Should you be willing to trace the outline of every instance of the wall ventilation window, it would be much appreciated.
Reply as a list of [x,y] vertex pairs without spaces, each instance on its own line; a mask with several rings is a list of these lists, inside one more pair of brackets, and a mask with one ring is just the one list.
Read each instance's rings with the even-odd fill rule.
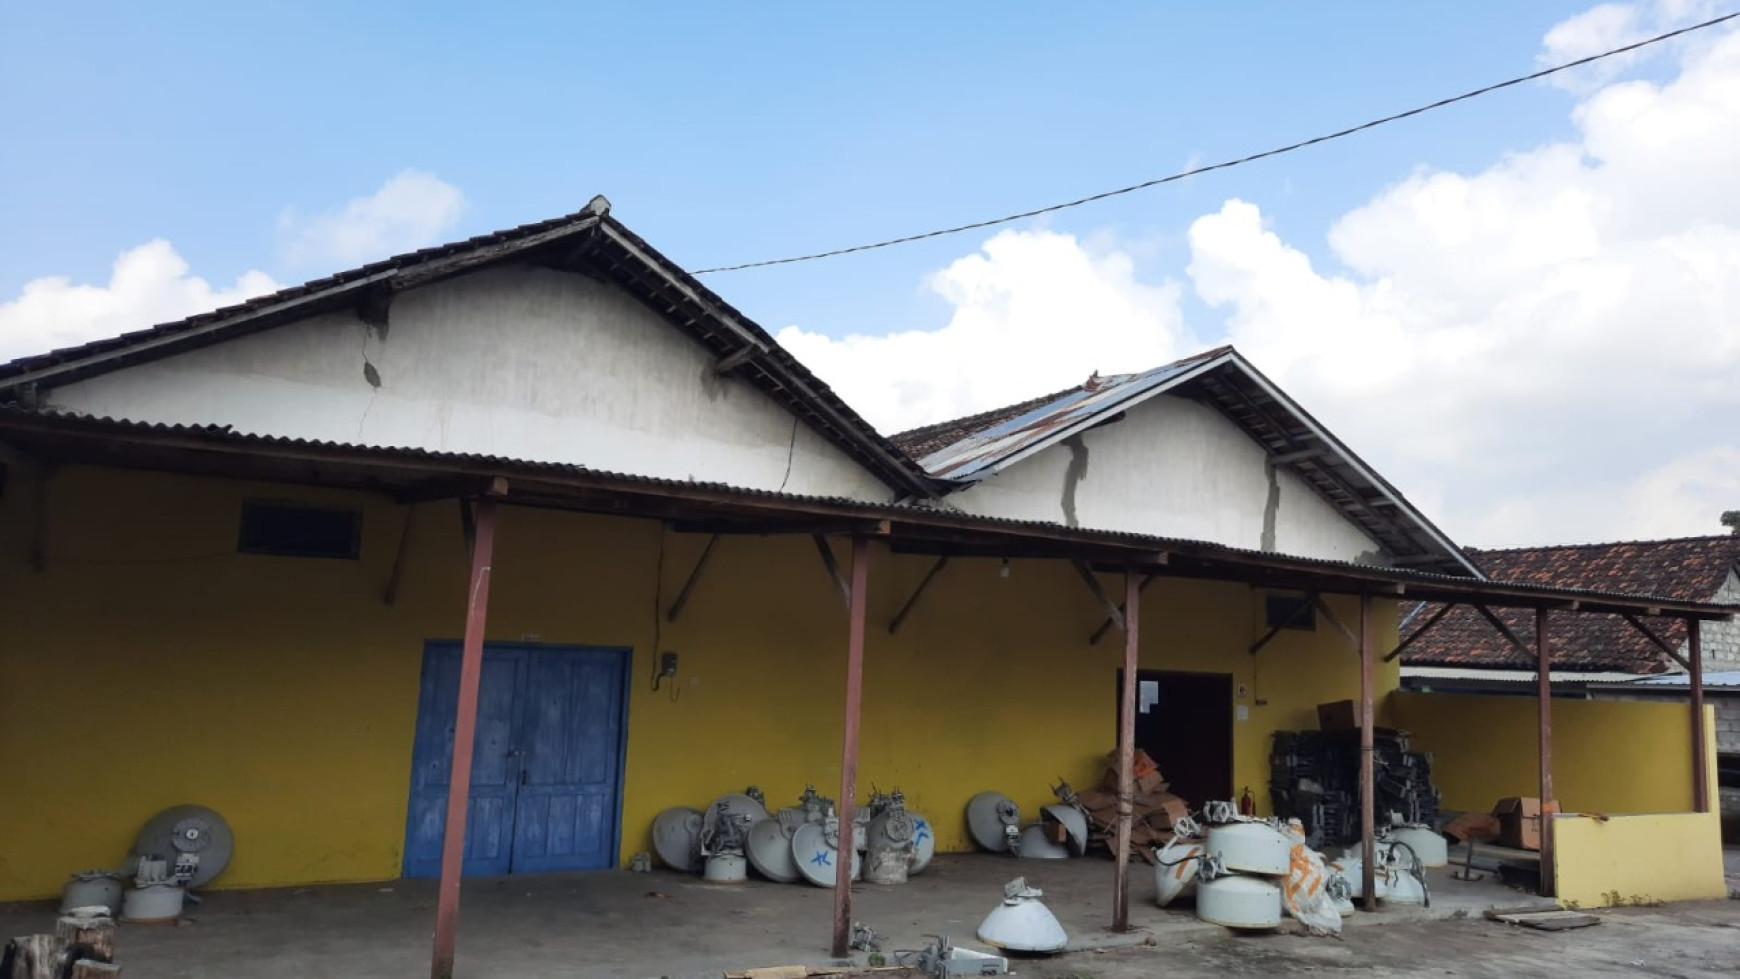
[[1266,628],[1284,628],[1311,631],[1315,630],[1315,609],[1308,597],[1297,595],[1281,595],[1271,594],[1266,596]]
[[361,512],[353,509],[273,501],[250,500],[243,503],[237,551],[252,554],[348,559],[356,559],[359,555]]

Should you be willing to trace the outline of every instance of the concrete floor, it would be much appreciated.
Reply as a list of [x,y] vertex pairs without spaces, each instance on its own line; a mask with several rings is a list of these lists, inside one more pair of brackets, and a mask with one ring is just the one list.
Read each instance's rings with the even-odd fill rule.
[[[468,880],[465,885],[459,937],[459,975],[466,979],[592,976],[717,978],[725,970],[792,964],[826,965],[831,921],[831,892],[804,885],[707,885],[697,878],[661,871],[650,874],[611,872]],[[432,880],[213,893],[179,925],[122,925],[117,956],[128,978],[232,979],[243,975],[259,979],[419,979],[427,974],[435,891]],[[1198,921],[1188,907],[1155,908],[1152,870],[1143,864],[1132,867],[1132,934],[1109,933],[1113,866],[1108,860],[1020,861],[992,855],[942,855],[925,874],[895,888],[861,884],[854,892],[854,917],[887,936],[886,950],[920,947],[926,933],[950,934],[959,944],[982,947],[973,934],[1009,879],[1026,875],[1085,956],[1104,949],[1225,935],[1225,929]],[[1395,907],[1347,919],[1352,926],[1445,918],[1529,899],[1488,881],[1469,885],[1434,871],[1431,909]],[[0,936],[51,930],[55,910],[47,903],[0,905]]]

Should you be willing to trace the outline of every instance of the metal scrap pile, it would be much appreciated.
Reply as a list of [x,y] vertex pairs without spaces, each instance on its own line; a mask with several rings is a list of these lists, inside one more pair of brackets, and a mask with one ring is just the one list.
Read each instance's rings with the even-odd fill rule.
[[[1270,792],[1275,814],[1281,818],[1297,818],[1303,823],[1309,844],[1315,848],[1352,842],[1360,839],[1359,772],[1359,732],[1355,730],[1275,732],[1271,760]],[[1437,817],[1440,795],[1431,782],[1431,755],[1411,750],[1407,732],[1379,728],[1374,731],[1374,808],[1379,824],[1398,821],[1409,824],[1433,824]]]

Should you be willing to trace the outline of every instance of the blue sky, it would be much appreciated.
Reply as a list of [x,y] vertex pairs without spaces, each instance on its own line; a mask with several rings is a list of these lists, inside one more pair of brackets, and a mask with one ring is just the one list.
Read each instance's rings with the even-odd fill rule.
[[[622,220],[689,269],[756,260],[880,239],[1030,208],[1318,134],[1726,11],[1714,0],[1420,4],[892,4],[22,3],[0,1],[0,360],[157,321],[408,248],[571,212],[603,192]],[[1505,544],[1714,532],[1719,509],[1740,506],[1740,440],[1724,422],[1740,404],[1740,208],[1730,184],[1740,165],[1740,34],[1728,27],[1551,83],[1533,83],[1318,148],[1014,225],[845,258],[709,276],[711,286],[770,330],[885,430],[1063,388],[1094,370],[1136,370],[1214,343],[1233,342],[1463,541]]]
[[[989,216],[1126,183],[1340,126],[1529,69],[1546,28],[1581,7],[1575,3],[1151,5],[964,4],[768,4],[6,3],[0,42],[1,125],[18,139],[0,158],[0,296],[44,274],[99,279],[121,249],[166,236],[201,275],[224,282],[253,267],[289,282],[331,270],[288,265],[274,245],[275,220],[284,207],[320,209],[365,193],[409,166],[461,187],[469,203],[456,232],[473,233],[563,213],[604,192],[624,220],[689,268],[781,255]],[[1422,163],[1454,169],[1565,131],[1566,93],[1538,85],[1320,150],[1051,218],[1048,226],[1081,234],[1108,229],[1178,252],[1184,224],[1228,195],[1259,201],[1279,227],[1318,237],[1330,219]],[[916,289],[919,278],[977,244],[967,237],[797,268],[714,276],[714,286],[770,327],[793,321],[831,333],[919,325],[944,313]]]

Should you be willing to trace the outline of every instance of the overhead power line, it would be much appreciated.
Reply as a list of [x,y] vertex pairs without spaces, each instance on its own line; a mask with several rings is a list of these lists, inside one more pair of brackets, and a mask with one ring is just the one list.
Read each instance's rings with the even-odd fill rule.
[[1151,180],[1013,214],[890,239],[802,255],[702,269],[696,275],[800,263],[883,248],[995,226],[1063,210],[1282,155],[1335,140],[1578,67],[1643,48],[1740,18],[1739,10],[1709,20],[1473,90],[1316,137],[1221,162],[1194,167]]

